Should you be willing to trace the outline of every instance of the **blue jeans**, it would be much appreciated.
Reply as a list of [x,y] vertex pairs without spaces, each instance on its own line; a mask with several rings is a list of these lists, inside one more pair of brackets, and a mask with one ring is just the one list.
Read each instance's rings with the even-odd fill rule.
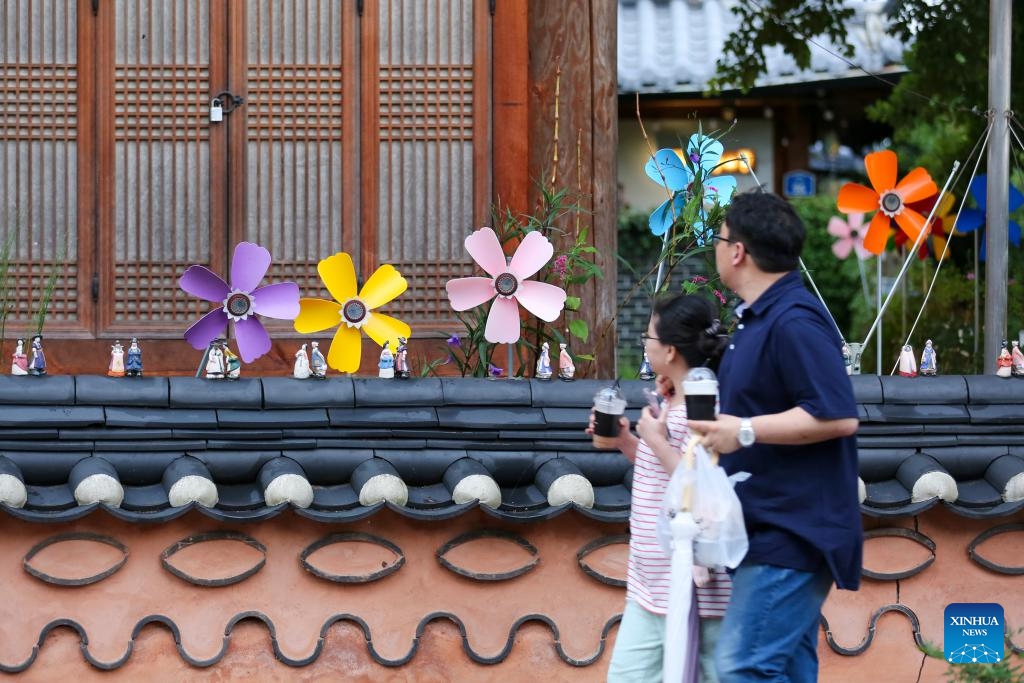
[[817,643],[820,611],[832,583],[832,577],[827,567],[811,572],[761,564],[742,563],[733,576],[733,591],[727,611],[722,623],[715,658],[720,683],[763,681],[797,683],[815,683],[818,674]]

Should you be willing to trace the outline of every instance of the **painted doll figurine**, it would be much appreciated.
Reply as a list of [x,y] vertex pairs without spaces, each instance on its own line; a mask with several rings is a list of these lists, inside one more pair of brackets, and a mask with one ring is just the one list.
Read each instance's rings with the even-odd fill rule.
[[570,354],[569,354],[566,343],[559,343],[559,378],[565,381],[570,381],[574,379],[575,367]]
[[42,335],[35,335],[32,339],[32,354],[28,370],[28,374],[36,376],[41,376],[46,375],[46,361],[42,343]]
[[225,378],[233,380],[238,379],[240,375],[241,362],[238,355],[231,351],[226,342],[222,344],[222,349],[224,360],[225,374]]
[[12,356],[11,374],[17,376],[24,376],[28,374],[28,360],[24,350],[24,344],[25,342],[23,338],[19,338],[16,344],[16,348]]
[[395,377],[401,379],[409,379],[410,373],[408,359],[407,339],[404,337],[398,337],[398,345],[395,356]]
[[126,356],[125,369],[125,375],[129,377],[142,377],[143,373],[142,351],[137,338],[132,336]]
[[306,350],[307,344],[303,343],[295,355],[295,361],[293,369],[293,377],[297,379],[305,379],[309,378],[311,373],[308,355]]
[[385,340],[380,356],[378,365],[380,378],[394,378],[395,374],[395,366],[394,357],[390,349],[390,342]]
[[937,376],[937,356],[933,347],[933,343],[931,339],[927,340],[920,360],[919,373],[922,376]]
[[205,358],[205,377],[208,379],[224,379],[226,367],[222,346],[222,340],[216,339],[211,342],[207,350]]
[[1003,340],[999,355],[996,360],[997,369],[995,374],[1000,377],[1008,378],[1012,376],[1012,356],[1009,350],[1007,341]]
[[553,375],[550,359],[550,344],[546,341],[542,343],[541,350],[536,365],[535,378],[543,380],[550,380]]
[[311,342],[310,363],[309,361],[311,377],[318,379],[325,379],[327,370],[327,364],[325,358],[319,348],[319,343],[316,341]]
[[125,375],[124,354],[124,349],[119,340],[115,340],[115,342],[111,347],[110,360],[108,364],[108,370],[107,375],[113,377],[122,377]]
[[899,357],[899,361],[898,365],[899,375],[906,377],[915,377],[917,374],[917,365],[911,345],[908,344],[903,346]]
[[646,381],[652,380],[656,377],[656,373],[653,370],[649,359],[645,349],[642,358],[642,362],[638,372],[639,379]]
[[1016,340],[1012,341],[1011,360],[1011,374],[1016,377],[1024,377],[1024,352],[1021,351],[1019,341]]

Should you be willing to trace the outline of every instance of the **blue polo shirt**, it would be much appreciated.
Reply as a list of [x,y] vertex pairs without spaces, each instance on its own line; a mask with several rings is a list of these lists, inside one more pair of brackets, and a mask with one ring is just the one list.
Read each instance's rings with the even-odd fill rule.
[[[750,544],[748,561],[814,572],[827,563],[839,588],[854,590],[859,586],[862,560],[862,524],[859,507],[856,438],[852,436],[807,445],[785,446],[758,443],[722,457],[720,462],[728,473],[747,471],[752,476],[735,487],[743,507]],[[804,287],[798,272],[790,272],[774,283],[754,303],[739,307],[740,319],[720,367],[720,412],[745,418],[783,412],[799,406],[816,418],[831,419],[858,417],[857,406],[841,354],[842,341],[823,307]]]

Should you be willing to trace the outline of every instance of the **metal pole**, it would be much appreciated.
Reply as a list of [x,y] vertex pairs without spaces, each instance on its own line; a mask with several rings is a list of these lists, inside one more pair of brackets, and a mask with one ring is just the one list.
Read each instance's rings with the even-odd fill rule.
[[986,225],[985,324],[984,329],[985,373],[994,373],[1001,342],[1006,336],[1007,311],[1009,144],[1008,118],[1010,111],[1011,43],[1011,0],[990,0],[989,55],[988,83],[989,95],[989,113],[992,125],[991,143],[988,149],[988,171]]

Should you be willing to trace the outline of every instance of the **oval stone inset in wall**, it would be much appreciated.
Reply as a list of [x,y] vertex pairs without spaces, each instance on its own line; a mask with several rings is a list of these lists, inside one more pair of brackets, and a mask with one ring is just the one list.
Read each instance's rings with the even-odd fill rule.
[[894,581],[907,578],[916,575],[928,568],[935,560],[936,544],[932,539],[912,529],[901,527],[883,527],[866,531],[864,537],[862,575],[870,579]]
[[629,538],[627,534],[602,537],[590,542],[579,550],[577,554],[577,560],[582,570],[589,576],[602,583],[613,586],[622,587],[626,586],[627,567],[629,551]]
[[539,550],[522,537],[502,530],[490,529],[480,529],[461,534],[444,544],[436,553],[437,558],[441,565],[455,573],[468,578],[483,581],[502,581],[520,576],[534,569],[539,561]]
[[320,578],[337,583],[368,583],[385,577],[399,570],[405,563],[404,553],[397,545],[381,537],[370,534],[357,532],[329,534],[315,542],[301,552],[300,561],[305,570]]
[[1024,575],[1024,523],[1011,523],[993,527],[979,534],[968,546],[968,553],[971,559],[983,567],[1002,574],[1013,575]]
[[128,547],[112,537],[84,532],[75,532],[52,536],[35,545],[23,558],[23,567],[27,573],[47,583],[64,586],[84,586],[98,582],[112,575],[124,566],[129,556]]
[[242,533],[230,531],[215,531],[191,536],[169,546],[161,555],[161,561],[164,568],[175,576],[195,585],[209,587],[220,587],[238,583],[256,574],[266,563],[266,547],[254,538]]

